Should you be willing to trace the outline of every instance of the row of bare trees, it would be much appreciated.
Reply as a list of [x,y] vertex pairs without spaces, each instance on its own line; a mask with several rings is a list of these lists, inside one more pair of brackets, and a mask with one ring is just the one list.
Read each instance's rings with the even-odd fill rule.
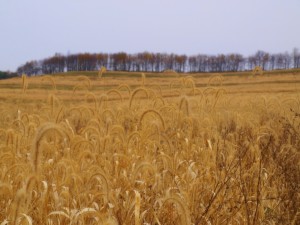
[[144,52],[135,54],[129,54],[122,52],[111,54],[102,53],[92,54],[88,53],[72,54],[66,56],[61,54],[55,54],[54,56],[38,61],[30,61],[21,66],[17,69],[17,73],[20,74],[25,73],[29,75],[59,73],[69,71],[93,71],[97,70],[103,66],[107,68],[107,70],[124,71],[135,71],[158,72],[166,70],[173,70],[179,72],[212,72],[235,71],[239,71],[250,70],[256,66],[260,66],[265,70],[300,68],[300,52],[295,48],[292,53],[287,53],[272,54],[262,51],[258,51],[253,55],[246,57],[240,54],[228,54],[210,55],[202,54],[191,56],[173,54]]

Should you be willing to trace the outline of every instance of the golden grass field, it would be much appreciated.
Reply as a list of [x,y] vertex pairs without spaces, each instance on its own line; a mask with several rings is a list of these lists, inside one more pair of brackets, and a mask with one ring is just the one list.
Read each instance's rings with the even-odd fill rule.
[[300,71],[285,71],[256,76],[247,73],[237,74],[166,74],[106,72],[99,76],[94,72],[61,74],[0,80],[0,224],[91,224],[118,225],[225,224],[300,224]]

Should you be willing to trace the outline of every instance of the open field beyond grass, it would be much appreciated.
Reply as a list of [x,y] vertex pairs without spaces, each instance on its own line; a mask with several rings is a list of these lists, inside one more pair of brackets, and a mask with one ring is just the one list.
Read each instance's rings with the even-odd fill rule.
[[98,72],[73,73],[0,80],[0,224],[79,224],[133,225],[150,224],[165,225],[186,224],[248,224],[300,224],[300,70],[267,72],[262,76],[252,76],[247,73],[205,74],[179,74],[137,73],[107,72],[98,78]]

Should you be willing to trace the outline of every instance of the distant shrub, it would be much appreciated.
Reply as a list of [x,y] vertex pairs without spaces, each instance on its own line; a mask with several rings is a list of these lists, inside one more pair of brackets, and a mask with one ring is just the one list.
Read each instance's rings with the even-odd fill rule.
[[259,75],[260,76],[264,75],[263,74],[263,70],[262,67],[258,66],[254,66],[256,67],[252,70],[252,75],[255,76]]
[[6,79],[17,76],[17,74],[16,73],[12,73],[8,72],[0,71],[0,79]]

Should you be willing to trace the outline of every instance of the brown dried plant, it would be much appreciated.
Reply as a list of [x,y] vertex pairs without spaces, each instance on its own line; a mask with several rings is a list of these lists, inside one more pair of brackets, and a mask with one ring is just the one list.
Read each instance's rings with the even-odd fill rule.
[[[46,104],[39,103],[28,105],[25,101],[14,107],[0,107],[0,224],[108,224],[112,225],[131,224],[196,224],[299,224],[300,192],[299,182],[300,178],[300,124],[299,99],[287,95],[283,98],[253,97],[230,99],[231,92],[223,86],[224,78],[219,75],[213,75],[208,82],[208,87],[196,87],[195,79],[191,77],[174,78],[176,85],[171,84],[171,90],[160,84],[156,91],[151,83],[151,77],[137,81],[138,87],[132,90],[128,84],[117,85],[104,92],[91,88],[91,80],[86,77],[77,77],[74,91],[66,91],[71,97],[66,100],[58,94],[50,95]],[[88,91],[83,98],[75,89],[84,86]],[[22,90],[26,87],[26,77],[24,77]],[[173,95],[174,89],[179,95]]]

